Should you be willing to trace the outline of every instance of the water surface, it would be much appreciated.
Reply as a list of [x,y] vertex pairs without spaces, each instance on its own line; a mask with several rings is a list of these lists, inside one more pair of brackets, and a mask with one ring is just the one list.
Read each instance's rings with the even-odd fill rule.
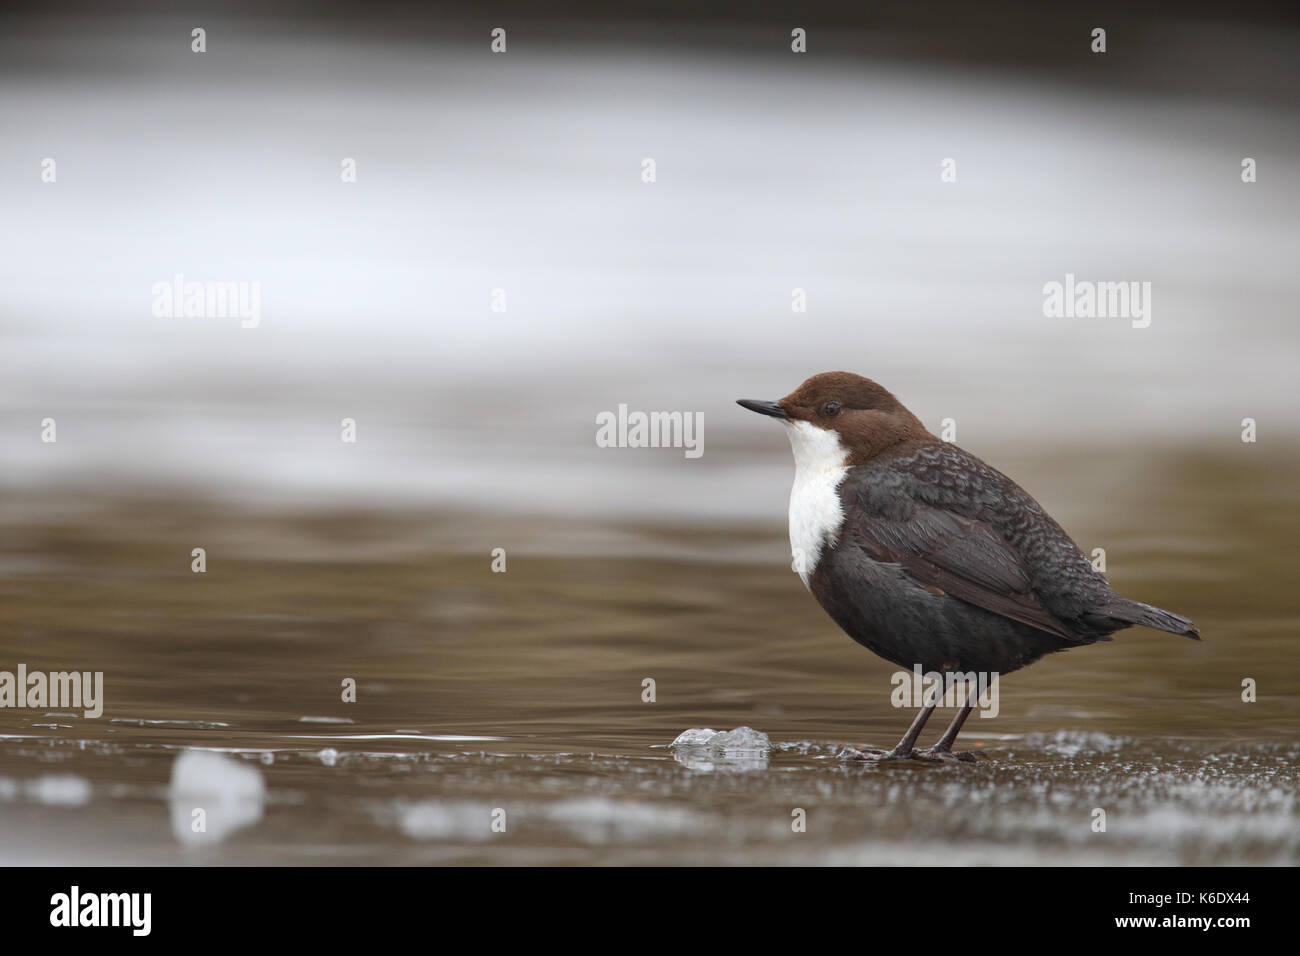
[[[1295,610],[1287,573],[1274,556],[1297,531],[1286,470],[1187,457],[1166,485],[1160,457],[1127,511],[1117,495],[1083,529],[1108,549],[1111,580],[1123,590],[1195,617],[1206,639],[1201,644],[1146,630],[1049,658],[1003,681],[998,718],[971,720],[962,742],[992,759],[962,766],[867,766],[839,759],[843,744],[892,745],[912,716],[889,705],[891,668],[841,635],[787,568],[779,511],[769,523],[667,526],[369,510],[351,515],[250,511],[177,500],[117,500],[70,514],[39,495],[7,502],[0,562],[6,571],[0,661],[32,668],[104,670],[107,702],[98,720],[62,711],[0,711],[0,842],[5,862],[368,863],[1293,863],[1300,859],[1300,810],[1296,803],[1300,677],[1294,654]],[[770,736],[770,753],[683,755],[666,747],[683,729],[745,725]],[[177,757],[190,750],[222,756],[194,773],[178,774]],[[196,805],[208,812],[208,833],[198,837],[185,827]],[[208,547],[208,572],[190,572],[192,543]],[[490,571],[492,546],[508,547],[507,572]],[[344,677],[358,681],[356,703],[339,699]],[[1258,682],[1258,702],[1241,701],[1245,677]],[[1095,810],[1106,811],[1107,832],[1092,831]],[[644,679],[655,680],[655,702],[642,702]],[[806,812],[806,832],[791,831],[795,811]]]

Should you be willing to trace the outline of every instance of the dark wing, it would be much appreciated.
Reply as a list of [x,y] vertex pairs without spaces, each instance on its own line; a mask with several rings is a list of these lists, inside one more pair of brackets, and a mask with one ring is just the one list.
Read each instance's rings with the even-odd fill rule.
[[906,515],[889,516],[865,510],[841,538],[841,545],[856,545],[876,561],[900,565],[916,582],[981,608],[1073,642],[1084,640],[1045,608],[1034,591],[1029,574],[1017,552],[988,525],[927,504],[913,502]]

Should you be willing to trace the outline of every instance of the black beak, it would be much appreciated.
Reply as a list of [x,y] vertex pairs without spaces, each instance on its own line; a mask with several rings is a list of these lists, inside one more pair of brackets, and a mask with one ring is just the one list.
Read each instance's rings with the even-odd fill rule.
[[769,401],[749,400],[737,400],[737,404],[749,410],[768,416],[780,419],[788,419],[788,414],[778,403]]

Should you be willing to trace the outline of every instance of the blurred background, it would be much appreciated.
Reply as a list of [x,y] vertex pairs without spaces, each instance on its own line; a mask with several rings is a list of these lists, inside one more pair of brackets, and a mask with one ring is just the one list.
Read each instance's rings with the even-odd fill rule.
[[[1294,862],[1300,853],[1294,787],[1300,667],[1294,653],[1300,231],[1299,23],[1289,4],[1190,4],[1159,15],[1108,2],[1057,12],[1032,3],[896,4],[700,11],[696,5],[374,4],[170,5],[16,4],[0,16],[0,669],[104,671],[105,716],[0,709],[0,860],[7,862],[1066,862]],[[1049,660],[1003,684],[1002,717],[971,729],[1001,760],[924,775],[842,766],[840,743],[892,743],[911,717],[888,706],[890,668],[840,634],[790,572],[784,513],[793,464],[781,430],[733,405],[736,397],[778,398],[830,368],[867,374],[1037,496],[1124,592],[1195,618],[1207,640],[1200,646],[1145,631]],[[1067,276],[1151,283],[1150,327],[1121,318],[1046,318],[1043,286]],[[596,415],[619,407],[703,414],[703,451],[597,447]],[[258,283],[260,319],[158,317],[152,289],[179,274],[188,281]],[[746,724],[771,736],[770,752],[688,759],[665,748],[685,728]],[[228,835],[196,841],[184,813],[195,790],[238,805]],[[1127,841],[1100,845],[1086,824],[1097,801],[1114,800]],[[812,801],[833,825],[789,846],[789,807]],[[479,830],[496,806],[517,807],[523,822],[508,838]],[[342,678],[357,679],[357,702],[340,702]],[[1241,702],[1246,677],[1260,681],[1260,700]],[[807,53],[791,52],[792,29],[806,29]]]

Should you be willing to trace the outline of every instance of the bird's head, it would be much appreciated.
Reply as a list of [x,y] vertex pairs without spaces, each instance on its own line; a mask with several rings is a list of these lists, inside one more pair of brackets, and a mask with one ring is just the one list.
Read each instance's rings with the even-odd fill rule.
[[847,464],[859,464],[870,460],[887,448],[908,440],[929,436],[922,423],[885,388],[872,380],[849,372],[827,372],[812,376],[791,393],[778,401],[738,400],[738,404],[752,411],[778,419],[787,426],[798,463],[803,464],[801,446],[829,449],[815,454],[819,457],[830,456],[838,447],[841,461],[847,456]]

